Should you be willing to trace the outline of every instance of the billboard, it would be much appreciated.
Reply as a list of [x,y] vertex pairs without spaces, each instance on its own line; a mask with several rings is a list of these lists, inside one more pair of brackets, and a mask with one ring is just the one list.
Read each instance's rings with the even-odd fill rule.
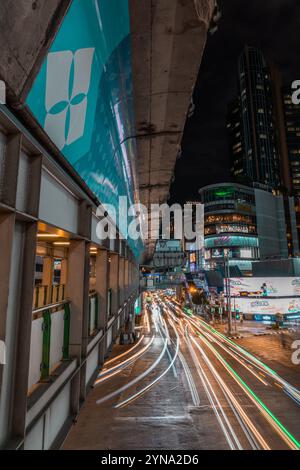
[[236,311],[238,313],[248,314],[271,315],[275,315],[278,313],[285,314],[293,314],[300,313],[300,298],[269,298],[261,299],[239,298],[234,298],[231,303],[232,311]]
[[[131,137],[136,135],[135,129],[132,76],[129,8],[127,0],[73,0],[29,93],[26,100],[26,105],[49,137],[102,204],[111,204],[117,211],[119,204],[119,196],[127,196],[129,205],[137,201],[135,177],[136,141]],[[135,255],[139,257],[144,245],[139,241],[128,240]]]
[[[296,277],[271,277],[267,278],[259,277],[255,277],[251,278],[230,278],[230,289],[232,297],[289,297],[300,296],[300,278]],[[225,289],[226,294],[226,286],[224,281]]]
[[239,236],[223,235],[224,236],[213,237],[205,239],[205,249],[211,248],[222,247],[235,247],[233,246],[242,247],[258,247],[258,238],[256,237]]

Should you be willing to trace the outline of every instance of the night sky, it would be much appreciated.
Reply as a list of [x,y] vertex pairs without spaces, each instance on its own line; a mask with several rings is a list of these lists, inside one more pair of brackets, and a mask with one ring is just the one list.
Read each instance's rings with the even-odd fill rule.
[[194,100],[196,107],[194,116],[187,121],[182,145],[183,156],[177,163],[175,171],[175,181],[171,188],[171,202],[178,202],[182,203],[188,200],[198,200],[198,189],[204,185],[230,181],[230,161],[226,128],[226,117],[228,103],[237,96],[237,60],[245,44],[261,48],[268,62],[273,61],[281,70],[285,83],[300,79],[300,0],[219,0],[222,12],[222,17],[219,24],[219,30],[213,36],[209,36],[194,94]]

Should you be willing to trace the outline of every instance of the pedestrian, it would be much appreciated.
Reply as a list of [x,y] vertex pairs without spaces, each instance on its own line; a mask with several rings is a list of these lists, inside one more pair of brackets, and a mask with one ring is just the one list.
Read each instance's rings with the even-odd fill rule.
[[241,313],[240,316],[240,323],[243,324],[244,318],[243,317],[243,313]]

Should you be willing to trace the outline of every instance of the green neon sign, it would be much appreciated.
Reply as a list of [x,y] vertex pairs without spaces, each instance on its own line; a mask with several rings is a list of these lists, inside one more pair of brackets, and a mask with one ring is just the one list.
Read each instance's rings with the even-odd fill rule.
[[234,189],[232,188],[222,188],[215,190],[214,195],[214,196],[219,197],[224,197],[222,198],[233,196],[234,192]]

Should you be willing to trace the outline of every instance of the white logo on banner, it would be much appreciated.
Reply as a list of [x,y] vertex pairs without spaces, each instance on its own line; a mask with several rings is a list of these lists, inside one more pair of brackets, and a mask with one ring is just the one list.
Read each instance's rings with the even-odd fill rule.
[[5,365],[6,363],[6,347],[4,341],[0,340],[0,365]]
[[48,54],[47,67],[46,94],[46,103],[45,103],[47,114],[44,129],[57,146],[61,151],[66,145],[71,145],[84,135],[86,117],[88,100],[87,96],[90,88],[91,74],[93,60],[95,48],[78,49],[75,53],[68,51],[57,52]]
[[2,80],[0,80],[0,103],[1,105],[5,105],[6,103],[6,85],[4,81]]

